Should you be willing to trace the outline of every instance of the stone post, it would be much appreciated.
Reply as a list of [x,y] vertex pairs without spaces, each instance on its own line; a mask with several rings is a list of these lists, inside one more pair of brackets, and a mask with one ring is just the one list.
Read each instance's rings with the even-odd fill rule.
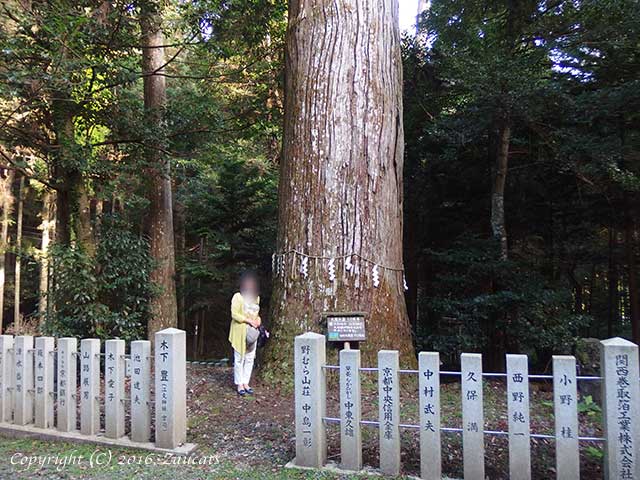
[[484,431],[482,360],[481,354],[462,353],[461,358],[462,398],[463,458],[465,480],[485,480],[484,455]]
[[4,422],[8,423],[12,421],[13,411],[13,380],[14,376],[13,369],[14,363],[13,358],[14,338],[10,335],[0,335],[0,422]]
[[125,393],[125,340],[113,339],[105,341],[105,435],[110,438],[119,438],[123,436],[125,432],[125,407],[124,403]]
[[58,430],[65,432],[75,431],[77,427],[77,407],[76,403],[77,379],[77,338],[66,337],[58,339],[57,390],[57,426]]
[[175,328],[169,328],[156,333],[154,341],[155,359],[155,387],[156,443],[157,447],[173,449],[186,442],[186,332]]
[[81,398],[80,403],[81,405],[80,416],[81,433],[85,435],[97,435],[100,431],[100,357],[101,343],[99,339],[81,339],[81,346],[80,360],[81,370]]
[[49,429],[54,427],[54,356],[55,341],[53,337],[36,337],[35,343],[35,426],[39,428]]
[[360,350],[341,350],[340,355],[340,405],[341,427],[341,467],[347,470],[358,471],[362,470],[362,455],[361,418],[360,367]]
[[509,460],[510,480],[531,480],[530,430],[529,390],[528,367],[528,359],[526,355],[514,355],[508,354],[506,358],[507,370],[507,399],[509,423]]
[[399,351],[381,350],[378,354],[379,434],[380,452],[380,469],[384,475],[397,476],[400,472],[400,438],[399,379],[398,375],[399,363]]
[[33,372],[33,353],[34,341],[32,336],[16,336],[15,341],[15,347],[14,360],[15,364],[14,401],[14,423],[17,425],[25,425],[33,422],[34,377]]
[[130,389],[131,405],[131,439],[136,442],[149,442],[151,433],[150,398],[150,380],[151,376],[150,365],[150,351],[151,341],[141,340],[131,342],[131,353],[130,357],[131,371],[131,385]]
[[321,468],[326,462],[326,434],[323,419],[326,415],[326,379],[323,367],[326,363],[326,348],[324,335],[308,332],[295,338],[294,346],[295,402],[296,448],[295,465],[303,467]]
[[603,421],[606,440],[604,463],[605,480],[623,479],[628,480],[640,480],[640,461],[638,457],[640,450],[640,395],[638,346],[622,338],[612,338],[601,342],[601,359],[603,398]]
[[441,480],[442,476],[441,465],[441,439],[440,430],[441,426],[440,415],[440,365],[439,352],[420,352],[419,357],[419,394],[420,424],[420,447],[421,479],[426,480]]
[[576,359],[572,356],[553,356],[555,434],[556,440],[556,472],[557,478],[565,480],[579,480],[580,463],[579,454],[579,428],[577,408],[578,398],[577,394]]

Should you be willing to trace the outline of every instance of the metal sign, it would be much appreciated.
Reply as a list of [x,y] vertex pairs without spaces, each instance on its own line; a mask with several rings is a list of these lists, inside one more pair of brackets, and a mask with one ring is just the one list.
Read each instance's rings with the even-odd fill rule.
[[329,341],[343,342],[360,341],[366,340],[365,325],[365,313],[361,312],[329,312],[322,315],[326,319],[327,327],[327,337]]

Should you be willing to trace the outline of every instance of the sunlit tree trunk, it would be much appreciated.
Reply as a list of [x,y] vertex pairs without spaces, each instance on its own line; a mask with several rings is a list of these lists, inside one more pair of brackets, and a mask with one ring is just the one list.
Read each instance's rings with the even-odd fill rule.
[[22,240],[23,218],[25,187],[25,177],[21,175],[19,187],[17,217],[16,221],[17,225],[16,230],[16,257],[15,264],[14,297],[14,329],[16,332],[20,332],[21,324],[21,310],[20,306],[21,296],[21,280]]
[[499,121],[498,132],[498,142],[496,156],[495,169],[493,177],[493,186],[491,208],[491,226],[494,239],[499,243],[500,253],[501,260],[507,260],[508,256],[508,245],[507,232],[505,220],[505,202],[504,198],[508,167],[508,155],[510,143],[511,129],[508,121],[505,117]]
[[151,144],[159,148],[147,148],[146,156],[149,172],[149,233],[151,245],[151,254],[156,264],[150,278],[160,289],[160,293],[153,298],[151,307],[152,313],[148,326],[148,337],[153,340],[155,332],[165,328],[177,326],[177,308],[175,278],[175,261],[172,195],[169,162],[167,157],[160,149],[166,140],[164,134],[164,112],[166,101],[166,87],[163,69],[165,62],[160,8],[156,2],[146,1],[141,4],[142,11],[140,19],[143,49],[142,67],[144,78],[144,100],[147,128],[155,134],[155,138],[147,140]]
[[4,169],[0,184],[0,203],[2,207],[2,219],[0,237],[0,333],[3,331],[4,309],[5,273],[6,267],[6,253],[9,242],[9,227],[13,210],[14,199],[12,191],[12,187],[15,175],[14,171],[9,169]]
[[[327,311],[367,311],[367,341],[359,345],[369,363],[378,349],[387,348],[400,349],[404,366],[415,363],[414,351],[403,292],[402,269],[403,150],[402,95],[402,69],[397,0],[363,0],[328,2],[320,0],[290,0],[286,52],[285,122],[279,196],[278,251],[296,250],[314,256],[334,257],[353,254],[353,274],[345,269],[345,261],[336,261],[336,281],[329,280],[327,259],[310,260],[307,279],[300,272],[300,257],[286,256],[285,271],[274,279],[273,308],[273,337],[265,356],[272,376],[292,361],[293,336],[305,331],[324,332],[320,314]],[[380,284],[375,288],[372,278],[373,263],[364,262],[362,258],[391,269],[380,268]]]
[[45,190],[43,194],[43,202],[41,216],[42,223],[40,227],[42,234],[40,252],[39,296],[38,311],[41,324],[45,318],[48,308],[49,267],[49,247],[53,232],[53,225],[55,221],[54,212],[54,205],[55,201],[53,191]]

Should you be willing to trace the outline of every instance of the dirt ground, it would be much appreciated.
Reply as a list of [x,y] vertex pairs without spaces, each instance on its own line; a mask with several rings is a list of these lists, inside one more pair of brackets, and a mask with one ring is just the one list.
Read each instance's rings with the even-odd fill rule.
[[[240,398],[232,386],[232,368],[189,365],[188,371],[189,382],[188,399],[189,438],[242,468],[280,469],[295,456],[293,397],[290,393],[254,381],[255,396]],[[484,390],[486,429],[507,431],[506,391],[502,381],[485,382]],[[533,432],[551,434],[553,430],[552,392],[548,385],[531,384],[531,427]],[[486,474],[490,479],[508,479],[508,443],[506,437],[486,436]],[[555,450],[552,440],[531,439],[533,479],[555,479]],[[462,441],[459,433],[442,433],[443,473],[452,478],[462,478]],[[441,385],[442,426],[461,427],[460,388],[458,382]],[[419,475],[419,454],[418,431],[405,429],[402,434],[402,455],[403,475]],[[602,478],[601,459],[602,452],[599,444],[583,442],[581,446],[581,477],[589,480]],[[401,376],[401,423],[416,423],[418,415],[417,402],[417,388],[413,379],[408,376]],[[375,375],[363,377],[363,419],[376,420],[378,408]],[[598,408],[584,403],[580,414],[581,436],[602,436]],[[363,426],[363,457],[365,465],[376,468],[378,462],[378,428]],[[327,416],[338,417],[337,371],[329,371]],[[328,454],[330,459],[339,462],[339,425],[330,423],[327,428],[328,436]]]

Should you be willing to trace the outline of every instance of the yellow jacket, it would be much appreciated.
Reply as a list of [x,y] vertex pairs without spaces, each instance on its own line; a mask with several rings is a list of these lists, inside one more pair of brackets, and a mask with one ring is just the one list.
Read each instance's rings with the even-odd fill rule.
[[[244,312],[244,301],[240,292],[236,292],[233,297],[231,304],[231,323],[229,335],[229,340],[234,350],[238,352],[240,355],[244,355],[246,350],[246,345],[247,317]],[[260,304],[260,298],[258,297],[256,303]]]

